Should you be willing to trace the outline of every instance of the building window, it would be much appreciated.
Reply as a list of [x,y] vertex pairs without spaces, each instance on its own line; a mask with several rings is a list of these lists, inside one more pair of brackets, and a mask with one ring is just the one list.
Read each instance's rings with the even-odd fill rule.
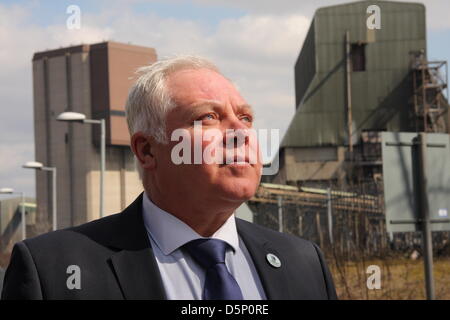
[[361,71],[365,71],[366,69],[366,65],[365,48],[366,44],[362,43],[355,43],[351,45],[351,53],[352,67],[352,71],[356,72]]

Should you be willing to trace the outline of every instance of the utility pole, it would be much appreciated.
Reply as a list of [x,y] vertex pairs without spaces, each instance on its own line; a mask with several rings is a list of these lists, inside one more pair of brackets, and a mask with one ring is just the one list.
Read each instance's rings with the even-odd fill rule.
[[278,222],[279,226],[278,230],[279,232],[283,232],[283,220],[282,203],[282,198],[280,194],[278,197]]
[[426,285],[426,295],[428,300],[434,300],[435,298],[434,280],[433,271],[433,256],[431,227],[429,211],[429,206],[427,188],[426,161],[427,137],[425,132],[420,132],[418,138],[418,145],[415,146],[418,148],[417,156],[418,162],[418,200],[419,218],[421,222],[422,236],[422,241],[424,256],[425,277]]
[[333,245],[333,226],[332,213],[331,192],[331,188],[327,188],[327,207],[328,225],[328,230],[329,234],[330,244]]
[[346,87],[347,109],[347,121],[348,139],[349,151],[351,155],[353,151],[352,134],[353,134],[352,129],[353,122],[352,117],[352,97],[351,74],[352,69],[351,54],[350,33],[347,29],[345,36],[345,47],[346,69]]

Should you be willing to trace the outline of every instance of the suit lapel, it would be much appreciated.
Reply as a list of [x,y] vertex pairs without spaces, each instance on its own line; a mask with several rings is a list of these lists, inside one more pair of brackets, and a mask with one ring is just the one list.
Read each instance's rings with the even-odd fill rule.
[[166,299],[158,267],[151,248],[134,251],[124,250],[117,253],[110,258],[119,283],[124,295],[125,299],[129,299],[133,300],[142,299],[161,300]]
[[114,235],[113,246],[120,250],[113,254],[110,259],[111,266],[123,292],[125,299],[166,299],[165,293],[160,273],[144,224],[142,216],[142,193],[135,201],[120,214],[121,218]]
[[[289,290],[287,290],[289,283],[287,278],[285,261],[278,251],[273,247],[271,243],[267,241],[258,233],[256,228],[249,229],[249,223],[241,220],[242,219],[236,219],[238,233],[244,242],[251,256],[265,291],[267,299],[274,300],[290,299]],[[281,266],[277,269],[268,263],[267,256],[270,253],[275,255],[281,260]]]

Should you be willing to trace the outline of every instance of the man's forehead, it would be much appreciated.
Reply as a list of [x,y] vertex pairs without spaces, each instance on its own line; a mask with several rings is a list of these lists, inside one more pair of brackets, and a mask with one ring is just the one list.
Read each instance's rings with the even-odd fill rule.
[[214,105],[219,107],[227,103],[240,108],[245,107],[249,107],[245,100],[240,94],[236,87],[230,81],[220,74],[212,70],[206,69],[189,69],[177,71],[168,76],[167,83],[172,98],[177,105],[190,106]]
[[240,95],[237,89],[229,80],[219,73],[215,71],[207,69],[190,69],[177,71],[167,76],[166,83],[173,96],[174,95],[183,95],[187,93],[208,94],[212,94],[211,100],[214,96],[221,93],[227,93],[227,94],[240,96]]

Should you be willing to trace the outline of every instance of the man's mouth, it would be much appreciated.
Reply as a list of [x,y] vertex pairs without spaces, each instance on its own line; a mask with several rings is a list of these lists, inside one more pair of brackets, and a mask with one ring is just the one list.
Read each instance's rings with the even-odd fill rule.
[[[236,155],[231,159],[224,157],[222,166],[249,166],[251,165],[248,156],[242,156]],[[228,163],[227,161],[228,159]]]

